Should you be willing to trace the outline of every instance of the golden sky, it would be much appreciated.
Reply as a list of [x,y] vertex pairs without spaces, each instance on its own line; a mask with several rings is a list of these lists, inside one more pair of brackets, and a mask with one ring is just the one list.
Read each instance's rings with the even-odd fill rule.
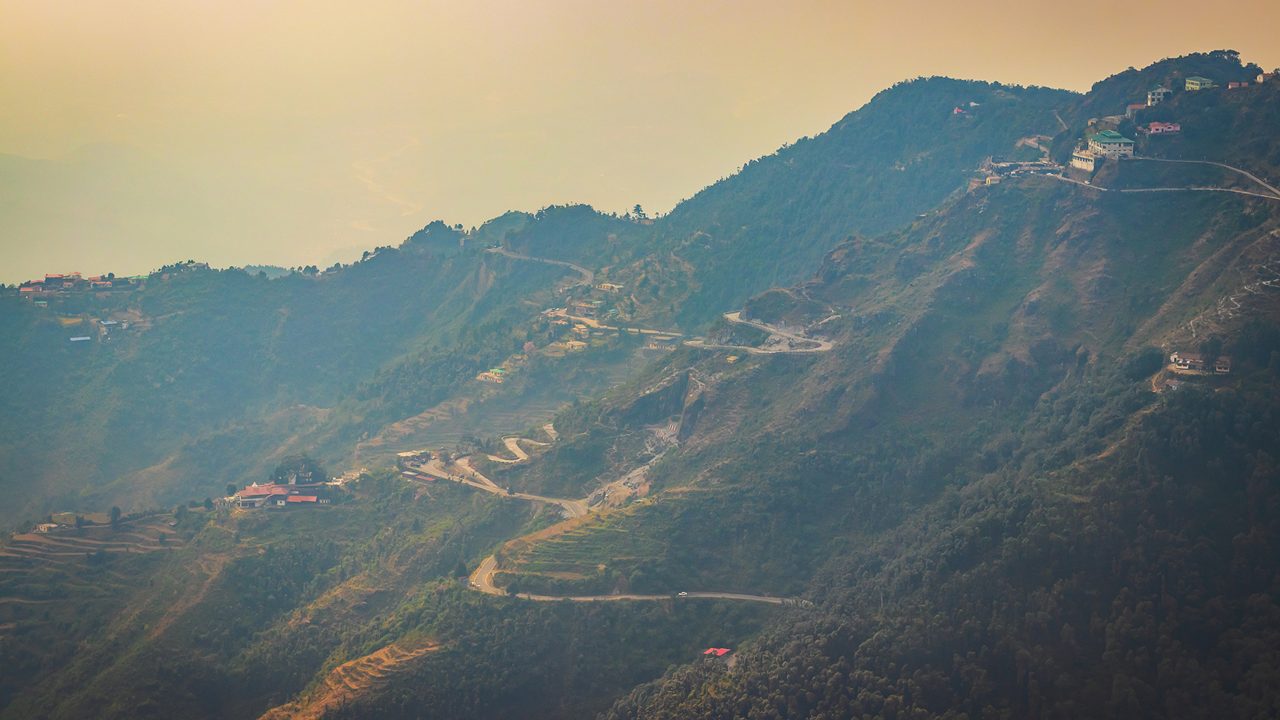
[[375,245],[395,244],[433,218],[473,225],[505,211],[576,201],[619,212],[637,203],[662,212],[744,163],[802,135],[816,134],[894,81],[935,74],[1082,89],[1108,74],[1186,52],[1231,48],[1267,68],[1280,65],[1280,2],[1124,2],[953,2],[649,1],[417,0],[0,0],[0,282],[62,270],[141,272],[175,259],[198,258],[217,264],[327,264]]

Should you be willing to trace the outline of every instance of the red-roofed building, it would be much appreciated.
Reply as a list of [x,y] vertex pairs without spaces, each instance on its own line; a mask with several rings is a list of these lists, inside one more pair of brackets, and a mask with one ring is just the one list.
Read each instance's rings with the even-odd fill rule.
[[720,658],[732,652],[732,650],[727,648],[708,648],[701,653],[705,656]]
[[1181,128],[1179,123],[1151,122],[1145,127],[1145,132],[1151,135],[1163,135],[1180,133]]
[[312,485],[316,494],[301,494],[297,486],[274,484],[258,484],[254,483],[237,492],[235,496],[237,507],[244,508],[279,507],[317,505],[330,505],[330,499],[324,492],[322,485]]
[[287,487],[273,484],[268,484],[262,485],[254,484],[246,487],[237,494],[241,497],[265,497],[274,494],[287,494]]

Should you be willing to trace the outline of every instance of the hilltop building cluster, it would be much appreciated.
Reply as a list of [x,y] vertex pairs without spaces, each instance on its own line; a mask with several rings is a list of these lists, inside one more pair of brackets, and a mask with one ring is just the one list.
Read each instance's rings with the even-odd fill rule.
[[269,482],[261,484],[254,482],[223,500],[229,505],[243,509],[281,509],[299,507],[313,507],[331,504],[343,482],[340,478],[332,481],[326,480],[321,470],[312,462],[305,459],[289,459],[273,473]]
[[46,274],[42,280],[32,280],[21,283],[18,288],[19,296],[33,300],[74,293],[95,292],[132,289],[141,285],[147,276],[116,277],[114,274],[85,276],[78,272],[61,274]]
[[328,505],[332,503],[335,483],[328,482],[293,484],[279,484],[275,483],[259,484],[255,482],[242,489],[226,500],[235,506],[244,509],[264,508],[274,509]]
[[[1108,159],[1122,159],[1135,156],[1136,142],[1122,135],[1115,127],[1121,120],[1138,121],[1140,112],[1167,102],[1174,92],[1168,85],[1160,84],[1146,91],[1145,102],[1135,102],[1128,105],[1123,116],[1109,116],[1089,123],[1111,124],[1112,128],[1102,129],[1087,136],[1081,146],[1073,152],[1070,163],[1071,168],[1093,174]],[[1181,122],[1152,121],[1136,126],[1137,133],[1149,137],[1173,136],[1182,133]],[[1184,92],[1201,92],[1221,87],[1216,79],[1196,75],[1183,79],[1182,86]],[[1256,83],[1260,84],[1272,81],[1277,73],[1260,73],[1256,78]],[[1246,81],[1232,81],[1226,86],[1229,91],[1246,87],[1252,84]]]
[[1232,367],[1232,360],[1230,356],[1220,355],[1212,357],[1203,354],[1175,351],[1170,356],[1170,370],[1184,374],[1202,374],[1223,375],[1230,374]]

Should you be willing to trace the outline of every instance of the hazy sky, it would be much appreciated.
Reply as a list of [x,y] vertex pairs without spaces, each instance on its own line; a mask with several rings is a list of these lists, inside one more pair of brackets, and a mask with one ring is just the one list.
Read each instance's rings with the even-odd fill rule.
[[752,158],[800,136],[817,133],[894,81],[932,73],[1083,90],[1105,75],[1172,55],[1230,47],[1268,68],[1280,65],[1280,2],[1015,1],[955,2],[644,1],[544,2],[525,0],[446,2],[391,0],[0,0],[0,282],[63,270],[138,272],[189,256],[219,264],[325,264],[359,255],[360,248],[396,243],[433,218],[473,225],[507,210],[578,201],[618,212],[638,203],[661,212]]

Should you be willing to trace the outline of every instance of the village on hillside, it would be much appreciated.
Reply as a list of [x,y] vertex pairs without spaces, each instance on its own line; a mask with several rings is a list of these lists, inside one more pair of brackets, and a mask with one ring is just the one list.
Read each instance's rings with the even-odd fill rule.
[[96,313],[85,312],[84,304],[78,301],[86,296],[102,300],[144,289],[148,282],[165,281],[178,274],[211,269],[207,263],[190,260],[165,266],[150,274],[129,276],[118,276],[113,273],[86,276],[79,272],[46,274],[42,279],[25,281],[16,286],[0,286],[0,295],[13,294],[37,308],[50,312],[68,333],[67,340],[70,345],[83,347],[98,342],[109,342],[120,333],[134,329],[145,329],[147,322],[135,311],[109,313],[107,317],[95,317]]
[[625,286],[614,282],[595,282],[593,277],[561,288],[558,292],[560,305],[542,310],[532,322],[530,330],[533,339],[526,341],[519,352],[508,357],[502,363],[479,373],[475,379],[483,383],[502,384],[507,382],[536,355],[552,358],[561,358],[593,348],[606,348],[624,335],[643,337],[643,349],[664,352],[674,351],[679,345],[680,333],[629,326],[630,310],[635,304],[634,300],[625,294]]
[[[1125,107],[1123,113],[1090,119],[1084,136],[1080,138],[1066,166],[1052,160],[1049,144],[1053,138],[1047,135],[1030,136],[1019,141],[1015,150],[1021,153],[1036,153],[1038,157],[1013,159],[1001,157],[989,157],[979,168],[969,183],[970,191],[983,186],[996,185],[1009,178],[1033,174],[1055,176],[1089,184],[1095,174],[1109,161],[1119,161],[1138,157],[1137,150],[1140,142],[1159,142],[1159,138],[1180,135],[1183,129],[1181,122],[1144,117],[1146,111],[1167,102],[1175,93],[1172,82],[1153,87]],[[1277,81],[1277,71],[1258,73],[1253,82],[1231,81],[1223,85],[1211,78],[1196,76],[1182,78],[1176,92],[1192,93],[1219,90],[1230,92],[1241,91],[1253,85],[1260,85]],[[956,106],[951,113],[955,116],[967,117],[979,107],[975,102],[964,106]],[[1138,138],[1128,137],[1120,132],[1121,124],[1131,124]]]

